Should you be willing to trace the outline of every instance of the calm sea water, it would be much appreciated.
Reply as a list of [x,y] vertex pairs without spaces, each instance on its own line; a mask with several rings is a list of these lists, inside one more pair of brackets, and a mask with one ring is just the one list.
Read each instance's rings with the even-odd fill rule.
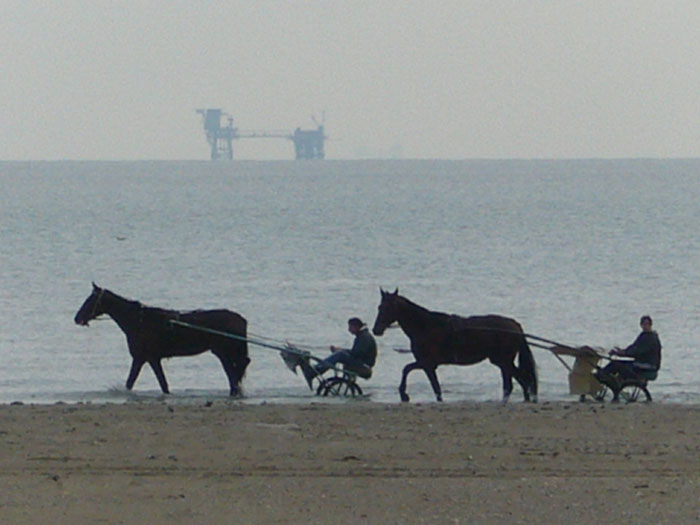
[[[394,289],[427,308],[465,315],[499,313],[517,318],[529,333],[573,345],[624,346],[637,336],[639,316],[650,313],[664,345],[662,371],[650,389],[658,402],[700,403],[698,268],[700,264],[700,175],[700,160],[588,161],[486,161],[162,162],[77,162],[0,163],[0,402],[119,402],[130,399],[161,399],[153,373],[145,367],[132,395],[123,389],[130,362],[124,337],[112,320],[91,323],[89,329],[73,325],[73,315],[91,290],[91,281],[146,304],[178,309],[229,307],[248,318],[250,333],[309,346],[322,357],[330,344],[351,344],[345,319],[357,315],[372,324],[380,297],[379,286]],[[247,403],[316,401],[302,378],[291,373],[274,350],[251,346],[252,362],[244,383]],[[174,403],[227,398],[227,382],[216,357],[206,354],[164,362]],[[469,367],[440,367],[445,401],[501,399],[499,370],[486,363]],[[391,330],[380,340],[380,355],[372,380],[361,383],[372,402],[396,402],[401,369],[411,358],[392,349],[408,345],[401,330]],[[566,369],[546,351],[534,349],[541,380],[541,400],[569,400]],[[415,402],[435,399],[424,375],[418,371],[409,376],[409,392]],[[513,399],[522,399],[517,385]]]

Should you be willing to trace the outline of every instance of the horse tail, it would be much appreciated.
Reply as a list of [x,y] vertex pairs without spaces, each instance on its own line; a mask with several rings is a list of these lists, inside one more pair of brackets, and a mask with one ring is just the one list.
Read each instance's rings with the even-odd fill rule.
[[518,357],[520,370],[527,376],[530,392],[533,396],[533,401],[536,401],[538,389],[537,382],[537,375],[535,359],[525,337],[523,337]]

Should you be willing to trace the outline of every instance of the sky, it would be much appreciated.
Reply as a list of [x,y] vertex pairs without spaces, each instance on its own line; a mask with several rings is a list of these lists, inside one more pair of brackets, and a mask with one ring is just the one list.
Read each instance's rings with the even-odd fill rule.
[[[527,0],[402,0],[295,1],[91,0],[3,0],[0,4],[0,160],[161,160],[208,159],[209,153],[198,108],[223,108],[241,130],[279,130],[310,129],[323,120],[328,138],[325,155],[330,159],[387,158],[700,158],[700,2],[696,0]],[[293,159],[293,143],[283,139],[240,139],[234,142],[234,156],[241,159]]]

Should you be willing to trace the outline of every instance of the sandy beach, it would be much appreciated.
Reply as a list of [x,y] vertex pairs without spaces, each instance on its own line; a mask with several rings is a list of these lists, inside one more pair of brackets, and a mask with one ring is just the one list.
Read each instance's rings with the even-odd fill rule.
[[340,404],[273,405],[217,401],[196,406],[162,403],[111,405],[0,405],[0,477],[0,523],[429,523],[691,523],[700,522],[700,407],[656,404],[618,405],[592,403],[490,404],[380,404],[356,400]]

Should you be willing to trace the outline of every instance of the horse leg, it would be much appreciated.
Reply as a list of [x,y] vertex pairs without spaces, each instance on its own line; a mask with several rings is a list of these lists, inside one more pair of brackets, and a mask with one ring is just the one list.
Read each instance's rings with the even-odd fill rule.
[[131,366],[129,374],[127,379],[126,386],[127,390],[132,390],[133,387],[142,367],[145,362],[144,358],[138,358],[134,357]]
[[403,369],[401,382],[399,388],[400,397],[403,402],[408,402],[410,398],[406,393],[407,375],[412,371],[418,368],[422,368],[417,362],[406,365]]
[[227,375],[230,387],[230,396],[235,396],[239,394],[239,384],[242,374],[237,373],[237,370],[233,363],[232,358],[228,354],[221,352],[213,352],[219,359]]
[[170,393],[167,381],[164,374],[161,364],[160,359],[152,359],[148,361],[151,367],[155,374],[159,384],[163,393],[168,394]]
[[512,392],[513,386],[513,381],[512,383],[514,365],[511,362],[510,366],[506,365],[499,365],[501,370],[503,386],[503,397],[502,402],[505,406]]
[[233,363],[238,372],[238,383],[240,384],[245,374],[247,367],[251,361],[249,357],[244,356],[238,361]]
[[[531,400],[530,395],[530,381],[527,374],[520,369],[514,366],[513,372],[513,376],[522,388],[524,397],[524,401],[528,402]],[[536,392],[532,394],[536,396]]]
[[441,388],[437,376],[436,371],[436,367],[424,367],[424,370],[429,380],[435,394],[438,402],[442,402]]

